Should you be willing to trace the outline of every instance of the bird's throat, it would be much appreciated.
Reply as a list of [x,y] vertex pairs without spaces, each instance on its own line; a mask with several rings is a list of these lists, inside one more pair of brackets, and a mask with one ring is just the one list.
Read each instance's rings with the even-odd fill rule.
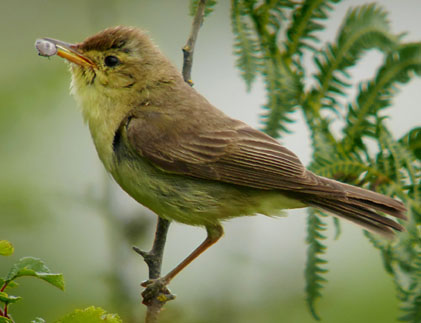
[[129,106],[123,102],[112,99],[112,96],[107,95],[100,89],[101,85],[80,86],[75,78],[73,78],[71,89],[81,109],[84,121],[88,124],[97,152],[106,169],[111,172],[113,165],[113,150],[112,146],[115,133],[123,120],[129,111]]

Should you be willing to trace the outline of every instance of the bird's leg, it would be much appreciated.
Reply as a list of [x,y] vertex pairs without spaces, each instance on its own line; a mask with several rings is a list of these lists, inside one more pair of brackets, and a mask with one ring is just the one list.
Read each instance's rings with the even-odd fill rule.
[[223,234],[223,229],[221,225],[216,225],[214,226],[206,227],[207,231],[207,236],[205,240],[188,256],[179,264],[165,276],[158,279],[153,279],[142,283],[142,286],[147,288],[142,294],[143,298],[143,303],[147,305],[150,301],[160,294],[170,294],[168,290],[165,286],[169,284],[172,279],[195,259],[206,250],[220,239]]
[[161,279],[167,284],[182,270],[201,254],[214,244],[221,238],[223,234],[223,230],[222,226],[218,225],[217,226],[207,227],[207,238],[188,256],[178,265],[166,275]]

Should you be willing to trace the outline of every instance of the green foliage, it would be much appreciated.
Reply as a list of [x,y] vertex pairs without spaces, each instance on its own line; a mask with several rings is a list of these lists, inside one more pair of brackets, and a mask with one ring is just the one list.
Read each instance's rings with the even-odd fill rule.
[[[365,149],[364,144],[362,139],[366,137],[376,137],[378,113],[383,109],[391,105],[391,100],[396,92],[398,85],[408,83],[413,75],[421,75],[421,43],[412,43],[410,44],[404,44],[388,54],[384,63],[374,79],[359,85],[359,94],[355,103],[349,104],[346,122],[347,124],[343,131],[345,136],[342,141],[345,151],[350,152],[358,148]],[[417,144],[416,128],[412,130],[414,137],[408,137],[412,144]]]
[[[265,112],[263,122],[265,131],[275,137],[287,131],[287,124],[293,120],[293,113],[301,110],[309,129],[314,148],[313,157],[309,168],[317,174],[353,184],[363,186],[400,199],[408,208],[408,221],[400,223],[408,229],[391,242],[366,232],[366,236],[382,255],[385,269],[393,278],[404,315],[400,319],[406,322],[420,322],[421,312],[421,243],[420,235],[421,219],[421,128],[408,129],[407,133],[399,139],[394,138],[384,121],[387,110],[398,90],[398,86],[406,84],[415,76],[421,76],[421,42],[404,43],[402,35],[392,34],[386,10],[375,4],[368,4],[349,9],[333,42],[320,46],[317,32],[324,31],[323,21],[339,1],[308,0],[301,3],[285,1],[272,1],[232,0],[232,19],[235,38],[235,53],[238,57],[237,64],[247,85],[250,86],[257,75],[261,75],[266,85],[268,103],[264,106]],[[315,301],[321,297],[327,271],[325,258],[326,248],[322,241],[325,237],[323,231],[327,228],[319,211],[309,210],[307,233],[308,250],[305,275],[306,281],[307,302],[314,317],[319,319],[315,309]],[[362,82],[352,79],[349,70],[355,66],[368,50],[374,49],[383,54],[384,60],[372,79]],[[314,86],[305,86],[306,70],[301,58],[306,52],[313,57],[316,69]],[[344,123],[341,136],[331,131],[331,123],[338,119]],[[347,88],[355,86],[358,92],[354,100],[348,98]],[[336,239],[340,233],[339,221],[335,219]],[[366,147],[369,141],[377,143],[377,149]],[[284,45],[280,44],[279,39],[285,39]]]
[[265,59],[264,64],[263,73],[265,80],[268,101],[263,107],[265,111],[262,116],[262,120],[265,126],[264,127],[265,132],[274,137],[279,137],[281,132],[288,132],[288,129],[285,124],[293,121],[289,115],[294,112],[297,105],[297,97],[302,90],[302,88],[295,74],[283,63],[278,64],[270,60]]
[[59,323],[99,323],[103,322],[112,323],[121,323],[122,321],[117,314],[109,314],[101,308],[92,306],[82,310],[78,309],[62,318],[56,322]]
[[14,248],[12,244],[9,241],[5,240],[0,240],[0,255],[3,256],[8,256],[13,254],[14,252]]
[[413,129],[412,129],[399,140],[400,143],[408,147],[408,148],[418,160],[421,160],[421,127],[417,127]]
[[318,320],[320,320],[315,308],[315,300],[321,297],[321,290],[326,280],[322,275],[328,271],[323,266],[328,262],[322,258],[327,247],[320,242],[326,238],[322,232],[326,230],[326,224],[322,221],[321,216],[322,215],[318,210],[312,209],[309,213],[308,219],[307,234],[308,251],[307,262],[305,273],[306,281],[307,302],[312,315]]
[[[0,278],[0,303],[4,304],[3,310],[0,309],[0,323],[11,323],[15,322],[11,318],[8,312],[8,306],[21,300],[23,297],[10,295],[4,290],[16,287],[15,279],[26,276],[31,276],[41,279],[58,288],[64,291],[64,280],[62,274],[52,273],[42,260],[32,257],[24,257],[14,264],[4,278]],[[122,321],[117,314],[108,314],[102,309],[94,306],[81,310],[77,310],[67,315],[57,322],[62,323],[95,323],[100,322],[121,323]],[[13,251],[13,247],[10,242],[4,240],[0,240],[0,255],[10,255]],[[31,323],[42,323],[46,321],[38,317],[31,321]]]
[[[39,259],[31,257],[24,257],[14,264],[12,266],[7,275],[0,279],[0,303],[4,304],[3,310],[0,310],[0,322],[13,322],[10,317],[8,311],[8,306],[21,300],[23,297],[10,295],[5,291],[18,285],[15,281],[18,277],[31,276],[36,277],[45,281],[62,290],[64,290],[64,280],[62,274],[51,273],[50,269]],[[0,255],[11,255],[14,251],[12,244],[8,241],[4,240],[0,240]],[[39,323],[44,322],[39,317],[32,322]]]
[[4,292],[0,292],[0,302],[4,303],[5,304],[10,304],[15,303],[23,298],[20,298],[22,297],[9,295],[8,294]]
[[303,1],[298,8],[294,10],[290,25],[286,31],[287,39],[285,46],[286,50],[285,55],[286,58],[290,58],[296,55],[303,55],[303,49],[308,49],[315,50],[315,49],[311,42],[319,42],[318,38],[315,36],[315,32],[325,29],[320,23],[321,20],[327,19],[328,15],[327,12],[332,9],[332,3],[336,3],[341,0],[311,0],[309,1]]
[[365,51],[376,48],[382,51],[387,52],[394,48],[398,38],[390,33],[390,28],[385,11],[377,6],[371,4],[359,7],[349,10],[340,29],[336,40],[334,44],[328,44],[324,50],[314,57],[315,63],[319,71],[315,76],[318,83],[316,87],[310,92],[305,103],[314,113],[318,113],[320,108],[336,109],[341,108],[336,97],[345,95],[344,88],[350,86],[349,79],[348,69],[355,65]]
[[62,290],[64,290],[64,280],[62,274],[51,273],[50,269],[47,267],[43,261],[37,258],[29,257],[23,257],[18,262],[13,265],[9,272],[4,279],[7,284],[17,278],[25,276],[32,276],[41,279]]
[[233,32],[235,36],[234,45],[234,54],[238,57],[236,64],[240,71],[246,83],[248,91],[251,87],[251,86],[257,75],[260,63],[258,53],[258,43],[246,18],[247,8],[242,1],[232,0],[232,13],[231,15]]
[[421,291],[421,244],[420,240],[421,206],[420,202],[421,200],[420,188],[421,178],[421,166],[412,152],[403,142],[394,140],[390,133],[383,127],[379,127],[378,134],[379,139],[380,151],[377,157],[378,166],[391,177],[391,185],[383,185],[389,191],[393,191],[405,201],[408,208],[409,221],[406,225],[407,232],[401,235],[400,240],[392,244],[387,244],[375,242],[375,237],[370,237],[373,243],[382,253],[385,266],[389,273],[393,275],[402,305],[401,308],[405,314],[400,317],[400,321],[411,322],[419,322],[421,313],[420,309]]
[[298,75],[282,58],[277,43],[278,34],[281,29],[282,23],[286,19],[287,11],[292,9],[296,5],[288,1],[268,1],[262,4],[252,0],[232,0],[232,25],[235,38],[235,53],[238,57],[236,64],[239,68],[248,88],[259,74],[263,77],[267,92],[267,102],[263,107],[265,111],[262,116],[265,131],[274,137],[280,136],[282,132],[289,132],[285,124],[293,121],[290,117],[291,113],[295,111],[302,89]]

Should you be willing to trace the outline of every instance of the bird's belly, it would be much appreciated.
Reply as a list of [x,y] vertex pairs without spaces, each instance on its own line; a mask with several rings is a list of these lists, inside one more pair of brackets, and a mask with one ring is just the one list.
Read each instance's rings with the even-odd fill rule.
[[120,186],[137,201],[162,217],[171,220],[192,225],[214,225],[225,219],[241,216],[252,215],[259,213],[267,215],[277,215],[281,209],[303,207],[301,202],[284,196],[277,191],[265,191],[213,181],[204,180],[182,175],[170,174],[162,171],[137,157],[136,160],[124,160],[119,162],[111,173]]

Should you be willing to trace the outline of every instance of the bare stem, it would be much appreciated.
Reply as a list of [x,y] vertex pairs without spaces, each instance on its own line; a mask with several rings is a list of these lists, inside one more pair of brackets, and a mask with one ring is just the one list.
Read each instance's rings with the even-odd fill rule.
[[199,30],[203,22],[204,14],[207,0],[200,0],[197,9],[196,13],[193,20],[191,32],[186,44],[182,49],[184,58],[183,63],[183,67],[182,72],[184,81],[191,85],[193,85],[191,78],[191,73],[193,61],[193,54]]
[[[161,274],[163,255],[167,233],[171,222],[158,216],[157,225],[154,242],[151,250],[148,252],[143,251],[136,247],[133,247],[134,251],[141,255],[148,266],[149,270],[149,279],[158,279]],[[148,323],[153,323],[157,322],[159,312],[168,300],[169,301],[175,297],[165,288],[161,290],[157,290],[155,294],[148,298],[143,294],[144,298],[143,303],[147,306],[147,310],[145,322]]]
[[166,236],[171,222],[160,217],[158,217],[156,230],[154,242],[151,250],[148,252],[143,251],[136,247],[133,247],[134,251],[135,251],[143,257],[148,266],[149,270],[149,279],[156,279],[160,277],[161,271],[163,254],[166,240]]

